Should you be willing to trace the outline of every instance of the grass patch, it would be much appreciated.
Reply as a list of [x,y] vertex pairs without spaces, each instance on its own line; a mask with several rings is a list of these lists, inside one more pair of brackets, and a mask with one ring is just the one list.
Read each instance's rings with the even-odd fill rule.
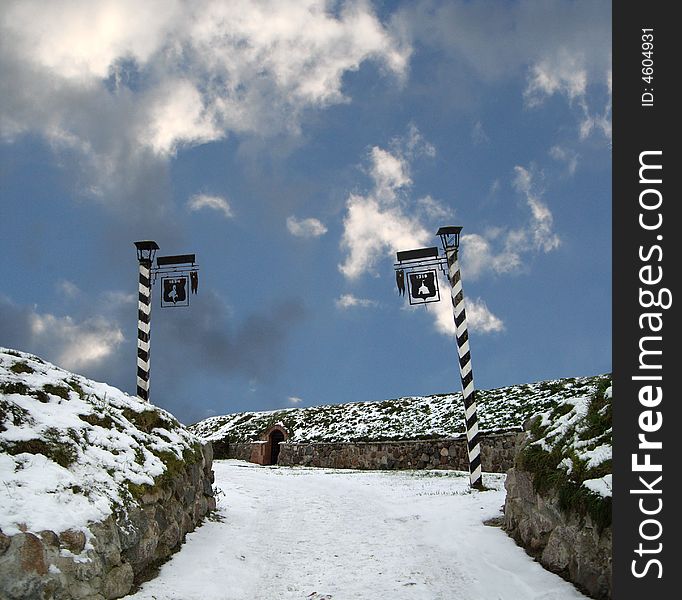
[[110,415],[99,415],[95,413],[90,414],[79,414],[78,416],[80,419],[93,426],[98,426],[107,429],[114,429],[114,421]]
[[[610,377],[601,380],[589,402],[586,416],[564,432],[560,439],[552,439],[549,449],[533,442],[544,439],[546,443],[550,441],[549,435],[552,424],[560,417],[572,411],[575,407],[567,401],[551,410],[549,419],[545,421],[539,418],[534,419],[529,428],[530,442],[522,450],[517,458],[517,467],[533,474],[533,484],[536,492],[542,495],[556,492],[560,507],[565,511],[573,511],[579,515],[589,515],[599,531],[611,525],[612,516],[612,503],[610,497],[603,497],[592,492],[582,484],[586,480],[599,478],[611,473],[612,469],[611,461],[607,460],[594,467],[589,467],[586,460],[579,457],[572,445],[576,440],[589,440],[589,447],[593,448],[601,444],[611,444],[611,398],[606,396],[605,392],[611,385]],[[570,459],[570,470],[561,464],[565,459]]]
[[65,385],[45,384],[42,388],[43,392],[59,397],[65,400],[69,399],[71,388]]
[[78,456],[77,448],[70,443],[62,440],[57,442],[52,440],[35,439],[8,442],[4,449],[9,455],[17,455],[22,453],[37,454],[41,454],[63,467],[67,468],[75,462]]
[[76,392],[81,399],[85,399],[85,395],[84,391],[80,385],[77,380],[76,380],[72,378],[66,381],[66,382],[73,391]]
[[2,382],[0,385],[0,392],[6,395],[14,394],[25,395],[29,395],[30,391],[29,387],[25,384],[21,382]]
[[12,373],[19,374],[25,373],[29,374],[34,373],[34,369],[29,365],[25,362],[21,361],[13,364],[9,369]]
[[19,426],[32,420],[27,410],[20,407],[13,403],[0,398],[0,424],[11,419],[12,424],[15,426]]
[[146,433],[151,433],[152,430],[156,428],[174,428],[174,424],[165,419],[161,413],[154,410],[144,410],[140,412],[137,412],[129,408],[125,408],[121,411],[124,417],[138,428]]

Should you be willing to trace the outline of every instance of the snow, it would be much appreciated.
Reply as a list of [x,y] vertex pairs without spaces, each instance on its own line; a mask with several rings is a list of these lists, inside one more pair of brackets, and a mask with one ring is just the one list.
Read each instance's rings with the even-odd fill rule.
[[603,477],[584,481],[582,485],[586,487],[591,491],[603,497],[612,497],[612,474],[608,474]]
[[[189,429],[206,440],[219,440],[229,437],[231,441],[251,441],[257,439],[260,433],[276,423],[288,430],[290,442],[325,442],[397,440],[442,437],[454,437],[465,434],[463,404],[460,393],[425,396],[412,396],[389,400],[291,408],[275,411],[238,413],[211,417],[193,425]],[[592,395],[603,375],[545,381],[490,390],[477,390],[479,431],[519,430],[527,418],[549,411],[564,401],[579,401]]]
[[602,444],[590,450],[585,451],[579,454],[579,458],[586,460],[588,468],[593,468],[598,466],[607,460],[612,460],[612,444]]
[[[154,484],[154,478],[166,470],[161,453],[172,453],[178,457],[200,441],[182,428],[175,418],[167,412],[140,401],[111,386],[92,381],[54,366],[30,354],[0,348],[0,530],[6,535],[13,535],[21,531],[39,532],[47,529],[59,533],[69,529],[81,530],[89,537],[88,523],[104,520],[116,509],[124,510],[130,497],[128,484]],[[134,422],[134,416],[154,412],[164,426],[143,431]]]
[[483,525],[486,519],[500,516],[505,494],[502,474],[484,474],[487,492],[469,491],[467,473],[452,471],[363,471],[318,469],[298,467],[263,467],[238,460],[215,461],[216,486],[222,490],[218,500],[218,520],[208,521],[188,536],[182,550],[160,569],[159,576],[126,598],[130,600],[298,600],[348,599],[435,600],[563,600],[587,598],[569,583],[541,567],[498,527]]

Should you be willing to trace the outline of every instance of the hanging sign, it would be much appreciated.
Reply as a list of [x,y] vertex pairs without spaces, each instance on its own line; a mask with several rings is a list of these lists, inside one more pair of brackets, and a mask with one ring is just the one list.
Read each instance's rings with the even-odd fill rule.
[[161,277],[162,288],[161,303],[161,307],[189,306],[189,299],[188,286],[189,277],[184,276],[166,277]]
[[438,302],[440,299],[437,274],[436,269],[428,269],[430,270],[414,271],[409,273],[408,278],[409,294],[408,292],[409,301],[411,305],[433,302]]

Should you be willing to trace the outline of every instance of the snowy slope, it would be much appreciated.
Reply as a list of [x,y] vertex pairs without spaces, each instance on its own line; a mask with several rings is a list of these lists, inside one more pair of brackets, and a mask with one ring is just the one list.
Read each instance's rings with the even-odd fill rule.
[[[256,439],[261,432],[277,422],[283,424],[289,432],[291,441],[368,441],[433,438],[455,436],[464,432],[463,405],[460,393],[427,396],[407,397],[384,401],[352,403],[288,409],[266,412],[248,412],[212,417],[190,426],[190,430],[206,440],[228,439],[234,442]],[[590,396],[604,378],[611,380],[609,375],[596,376],[559,379],[477,392],[479,427],[480,431],[494,431],[521,427],[528,418],[551,410],[565,400]]]
[[6,535],[13,535],[21,531],[39,532],[43,530],[62,531],[77,529],[87,533],[87,523],[103,520],[116,510],[123,510],[134,497],[169,471],[181,460],[200,451],[199,440],[185,429],[171,414],[129,396],[117,389],[68,372],[29,354],[0,348],[0,507],[0,530]]
[[[538,415],[531,425],[529,442],[522,451],[519,464],[535,474],[536,486],[553,487],[564,492],[565,497],[569,499],[571,488],[583,488],[599,499],[610,499],[612,495],[612,389],[610,381],[604,380],[596,391],[588,396],[566,399],[551,410]],[[606,520],[610,520],[610,505],[602,508],[609,513]]]

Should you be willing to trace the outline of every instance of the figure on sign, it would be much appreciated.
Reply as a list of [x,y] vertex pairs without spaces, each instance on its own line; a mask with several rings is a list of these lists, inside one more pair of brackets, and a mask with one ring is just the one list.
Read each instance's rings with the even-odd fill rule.
[[428,271],[409,273],[411,295],[412,299],[425,301],[434,298],[438,295],[438,292],[436,280],[436,273],[433,269]]
[[405,284],[404,271],[399,269],[396,273],[396,281],[399,293],[399,295],[404,296],[405,292]]
[[162,307],[169,306],[188,306],[187,283],[188,278],[185,275],[180,277],[172,277],[162,278]]
[[198,272],[196,271],[191,271],[190,273],[190,277],[191,293],[196,294],[198,289]]

